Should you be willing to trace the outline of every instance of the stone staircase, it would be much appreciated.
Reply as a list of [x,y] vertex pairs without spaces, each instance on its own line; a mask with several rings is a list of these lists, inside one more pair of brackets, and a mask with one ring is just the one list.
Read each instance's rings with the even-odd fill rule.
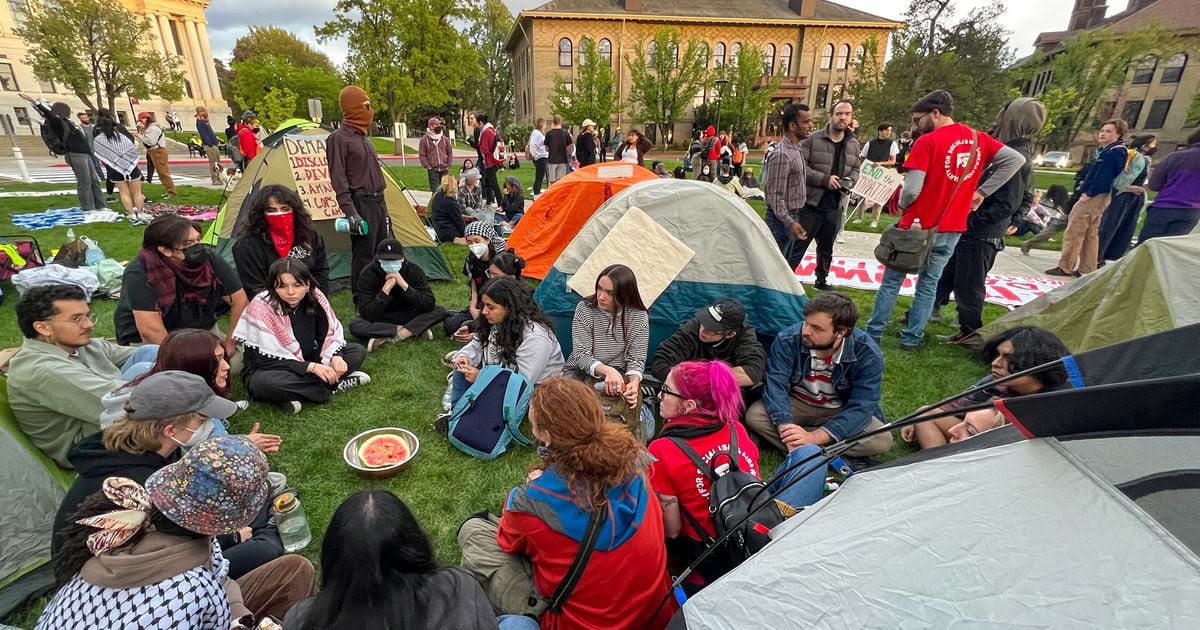
[[[11,159],[14,155],[12,150],[14,146],[21,149],[25,158],[43,158],[48,159],[54,157],[49,151],[39,135],[15,135],[11,136],[0,136],[0,161]],[[188,151],[186,145],[167,137],[167,148],[170,156],[188,156]],[[144,155],[144,151],[139,148],[139,152]]]

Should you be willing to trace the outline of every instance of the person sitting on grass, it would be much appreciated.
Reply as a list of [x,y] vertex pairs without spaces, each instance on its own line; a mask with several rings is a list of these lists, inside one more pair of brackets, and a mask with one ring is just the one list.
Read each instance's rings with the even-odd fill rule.
[[319,594],[294,605],[284,620],[284,627],[300,630],[322,630],[330,628],[439,628],[467,630],[496,630],[498,626],[491,604],[477,580],[459,568],[439,568],[431,541],[406,504],[386,488],[357,491],[338,506],[325,533],[320,554],[322,574]]
[[463,179],[469,171],[474,171],[478,172],[473,160],[469,158],[465,158],[462,163],[459,170],[459,178],[457,182],[460,187],[463,183]]
[[459,190],[457,180],[451,175],[444,175],[441,181],[441,185],[433,195],[429,204],[430,220],[438,241],[442,243],[466,244],[465,235],[466,226],[463,209],[458,201],[458,194]]
[[553,331],[553,325],[534,300],[527,287],[522,281],[514,278],[498,278],[485,284],[482,296],[482,306],[471,342],[452,356],[450,362],[454,370],[451,377],[452,389],[451,402],[456,403],[476,379],[481,368],[491,364],[514,370],[535,385],[563,371],[563,357],[561,347]]
[[[1070,353],[1061,340],[1051,332],[1037,327],[1023,326],[1010,329],[995,336],[985,343],[980,356],[990,362],[991,373],[976,383],[972,388],[985,386],[995,380],[1060,359]],[[961,441],[984,431],[999,427],[1004,421],[1002,415],[993,408],[957,414],[903,427],[900,432],[901,439],[925,449]],[[928,413],[956,411],[966,407],[1010,397],[1029,395],[1058,389],[1068,383],[1065,369],[1060,365],[961,397],[940,407],[932,409]]]
[[516,226],[522,218],[525,211],[525,202],[522,187],[516,176],[506,176],[503,186],[503,194],[500,200],[500,211],[495,214],[495,218],[498,223],[510,229]]
[[1054,184],[1048,187],[1041,200],[1041,205],[1053,213],[1046,226],[1040,230],[1031,238],[1026,240],[1020,247],[1022,254],[1029,255],[1030,250],[1036,245],[1047,241],[1055,235],[1062,232],[1068,223],[1069,195],[1066,187],[1060,184]]
[[333,394],[370,383],[370,376],[359,370],[368,352],[362,345],[346,342],[341,324],[311,272],[303,262],[290,258],[283,258],[271,264],[266,281],[271,289],[257,295],[246,310],[246,315],[234,330],[234,337],[245,346],[244,384],[251,399],[278,404],[285,413],[298,414],[304,403],[326,403]]
[[724,298],[698,310],[693,318],[685,323],[673,334],[658,346],[650,370],[651,375],[660,382],[664,382],[672,368],[686,361],[722,361],[731,366],[735,380],[741,389],[743,401],[749,403],[761,396],[761,387],[766,367],[766,352],[758,339],[756,329],[746,322],[745,307],[736,300]]
[[472,169],[464,173],[463,180],[460,184],[457,193],[457,201],[464,215],[475,218],[476,221],[482,221],[490,224],[494,222],[494,213],[484,207],[483,194],[481,183],[481,174],[476,170]]
[[[204,377],[173,370],[151,374],[131,387],[125,398],[126,409],[122,417],[100,431],[85,438],[73,447],[68,456],[78,473],[55,515],[52,539],[52,555],[56,554],[60,546],[59,534],[67,528],[71,517],[86,498],[100,489],[107,477],[126,477],[142,484],[154,472],[179,459],[182,454],[210,438],[226,434],[217,432],[219,422],[214,419],[230,417],[239,410],[237,404],[219,396],[206,386]],[[269,507],[265,505],[254,521],[239,531],[218,538],[225,556],[230,563],[230,576],[235,579],[282,555],[284,550]],[[259,434],[257,422],[247,437],[264,453],[277,452],[281,443],[279,436]]]
[[[672,567],[689,566],[705,548],[705,542],[717,538],[709,510],[710,470],[701,470],[673,440],[680,439],[703,460],[721,467],[728,467],[731,459],[731,435],[737,435],[737,470],[759,477],[758,449],[739,420],[743,403],[740,389],[729,365],[721,361],[686,361],[672,368],[659,392],[659,411],[665,423],[660,437],[651,442],[648,449],[655,461],[651,466],[649,478],[662,506],[664,526]],[[719,577],[727,567],[718,567],[711,564],[701,566],[685,588],[693,590]]]
[[291,257],[302,261],[309,267],[323,292],[329,292],[329,271],[324,240],[315,227],[299,196],[293,189],[277,184],[264,186],[253,199],[233,247],[233,256],[243,288],[250,295],[256,295],[266,289],[266,276],[269,265],[280,258]]
[[733,174],[731,165],[727,162],[722,162],[719,168],[716,183],[734,195],[742,199],[747,198],[741,183],[740,179]]
[[660,178],[671,178],[672,174],[666,170],[666,168],[662,161],[656,160],[652,162],[652,171]]
[[478,320],[482,306],[481,291],[484,284],[489,278],[488,274],[492,258],[506,250],[506,241],[497,234],[493,226],[479,221],[467,225],[466,240],[469,251],[464,263],[463,274],[468,277],[469,301],[467,308],[452,314],[445,320],[444,327],[447,333],[463,344],[471,340],[469,323]]
[[108,477],[100,490],[86,499],[63,532],[61,552],[54,561],[54,573],[59,589],[43,611],[36,627],[40,630],[67,628],[127,628],[142,627],[192,629],[253,628],[256,620],[270,615],[282,619],[290,607],[311,594],[315,571],[310,561],[299,555],[284,555],[233,581],[229,576],[229,563],[212,537],[239,531],[253,521],[268,500],[267,459],[246,437],[223,436],[206,441],[179,460],[150,474],[144,485],[125,477]]
[[67,452],[80,439],[99,430],[103,396],[150,369],[158,352],[157,344],[137,348],[123,347],[92,335],[96,315],[91,311],[84,291],[77,286],[64,284],[30,288],[22,297],[16,308],[16,319],[24,339],[20,350],[11,360],[6,384],[10,405],[19,427],[32,443],[62,467],[71,468]]
[[349,323],[350,332],[357,337],[367,339],[367,351],[372,352],[387,344],[422,336],[428,340],[434,339],[431,327],[439,323],[450,314],[436,303],[434,294],[421,267],[406,260],[403,245],[394,239],[385,239],[378,244],[374,263],[363,269],[354,288],[354,301],[359,315]]

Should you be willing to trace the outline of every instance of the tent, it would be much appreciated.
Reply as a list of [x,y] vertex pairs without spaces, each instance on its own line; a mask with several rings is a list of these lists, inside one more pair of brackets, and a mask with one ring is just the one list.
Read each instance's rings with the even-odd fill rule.
[[620,163],[605,163],[587,166],[571,173],[543,192],[527,211],[508,239],[508,244],[527,261],[522,275],[543,280],[564,249],[602,204],[613,195],[638,182],[657,179],[652,171],[638,166]]
[[774,529],[770,545],[688,601],[669,627],[678,630],[761,627],[858,628],[1034,627],[1065,628],[1200,628],[1200,472],[1194,468],[1200,456],[1200,363],[1193,357],[1159,361],[1165,348],[1200,344],[1200,325],[1078,355],[1069,363],[1075,389],[1007,399],[998,405],[1012,424],[957,444],[927,450],[854,475],[838,490]]
[[42,594],[54,586],[50,563],[50,535],[55,514],[73,477],[72,473],[61,468],[32,444],[19,428],[8,402],[7,390],[0,382],[0,498],[0,532],[4,532],[0,539],[0,619],[4,618],[28,599]]
[[[652,358],[657,345],[693,316],[695,311],[722,297],[736,298],[746,307],[748,320],[762,335],[773,337],[783,329],[802,320],[806,292],[788,266],[763,221],[743,200],[719,187],[705,182],[656,178],[630,186],[604,203],[564,250],[535,293],[535,298],[554,322],[565,354],[570,352],[571,323],[577,301],[590,292],[598,267],[588,259],[601,248],[620,253],[619,261],[630,266],[637,273],[645,301],[649,278],[644,276],[648,270],[666,286],[650,306],[651,340],[649,354]],[[671,252],[672,241],[684,245],[695,253],[675,272],[670,265],[681,263]],[[646,216],[626,238],[613,230],[622,222]],[[570,289],[571,278],[587,264],[589,277],[581,279],[582,291]]]
[[980,334],[986,338],[1013,327],[1027,325],[1039,326],[1055,333],[1074,351],[1086,350],[1166,330],[1200,321],[1200,285],[1191,276],[1200,266],[1200,234],[1175,237],[1152,239],[1133,249],[1121,259],[1110,263],[1100,270],[1060,287],[993,321],[980,330]]
[[[297,120],[290,126],[284,126],[266,139],[263,148],[248,165],[241,179],[220,208],[218,216],[206,233],[205,242],[215,246],[223,257],[232,263],[232,245],[243,222],[242,212],[248,208],[258,190],[268,184],[280,184],[296,189],[296,178],[289,160],[289,139],[304,144],[318,164],[324,164],[324,141],[330,132],[313,124]],[[420,266],[431,279],[450,280],[452,275],[444,256],[430,237],[412,204],[396,181],[381,164],[380,168],[386,180],[385,200],[396,238],[405,246],[407,258]],[[313,221],[326,243],[332,281],[348,282],[350,267],[349,237],[334,231],[334,220]],[[314,175],[311,183],[328,185],[328,176],[322,165],[315,169],[298,169]],[[315,218],[319,211],[309,210]]]

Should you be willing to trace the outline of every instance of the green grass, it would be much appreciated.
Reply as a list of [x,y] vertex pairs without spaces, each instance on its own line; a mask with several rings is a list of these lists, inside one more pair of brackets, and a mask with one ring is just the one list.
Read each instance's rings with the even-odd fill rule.
[[[454,449],[432,427],[446,383],[446,372],[438,358],[458,346],[439,332],[434,342],[402,342],[370,356],[363,368],[374,378],[370,385],[336,396],[328,405],[307,407],[298,417],[285,416],[269,406],[255,404],[231,420],[234,431],[246,431],[255,422],[262,422],[262,430],[283,436],[283,450],[269,457],[272,468],[281,472],[298,488],[315,536],[303,554],[316,561],[325,528],[338,504],[358,489],[380,487],[393,491],[408,503],[433,540],[441,563],[457,564],[456,528],[465,515],[484,509],[499,510],[506,492],[521,481],[536,457],[530,449],[517,448],[491,462],[478,461]],[[892,325],[885,336],[883,346],[886,356],[883,407],[892,419],[965,388],[987,371],[961,347],[932,344],[917,355],[899,352],[898,326]],[[370,481],[351,472],[341,460],[342,447],[355,433],[378,426],[400,426],[416,432],[422,442],[419,460],[407,471],[389,480]],[[76,234],[95,238],[110,257],[125,261],[136,255],[142,229],[124,224],[97,224],[75,227]],[[25,199],[0,199],[0,234],[23,232],[11,224],[11,214],[72,205],[69,197],[42,197]],[[15,322],[16,293],[10,283],[3,287],[8,297],[0,307],[0,347],[16,346],[21,342]],[[467,285],[462,280],[433,283],[439,304],[461,309],[467,302]],[[91,307],[99,315],[95,334],[112,337],[114,301],[100,299]],[[217,204],[221,191],[179,186],[180,203]],[[426,178],[421,167],[398,167],[391,170],[411,187],[424,190]],[[4,621],[30,628],[45,602],[35,602]],[[334,308],[345,323],[354,315],[349,293],[339,292],[330,297]],[[64,242],[66,228],[36,231],[45,252]],[[871,310],[874,292],[847,290],[860,308],[860,321],[865,322]],[[460,269],[467,250],[460,246],[442,246],[452,269]],[[47,190],[64,188],[51,185],[0,185],[0,190]],[[762,469],[770,471],[779,463],[779,456],[764,452]],[[928,336],[955,332],[948,324],[930,324]],[[517,174],[527,186],[532,184],[532,168],[528,164]],[[1005,310],[990,304],[985,309],[985,319],[992,320]],[[899,318],[911,300],[901,297],[895,313]],[[162,197],[161,185],[146,186],[149,196]],[[888,458],[907,453],[906,447],[898,442]],[[239,381],[232,396],[245,397]]]

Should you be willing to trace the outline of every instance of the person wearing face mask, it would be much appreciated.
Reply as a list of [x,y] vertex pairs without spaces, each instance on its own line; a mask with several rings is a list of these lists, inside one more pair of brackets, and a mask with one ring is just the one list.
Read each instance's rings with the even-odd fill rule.
[[322,291],[329,292],[329,269],[324,239],[316,229],[298,194],[292,189],[277,183],[262,188],[253,199],[233,247],[233,257],[242,284],[248,295],[255,295],[266,289],[266,276],[269,265],[280,258],[289,257],[302,261],[309,267]]
[[[215,430],[218,423],[212,419],[230,417],[240,409],[237,404],[215,394],[208,386],[204,377],[182,371],[166,370],[147,375],[126,389],[120,417],[102,430],[83,439],[71,449],[69,457],[78,474],[65,496],[55,516],[52,532],[52,556],[57,557],[62,546],[61,534],[68,526],[81,503],[100,488],[107,477],[126,477],[142,484],[156,471],[180,459],[183,453],[210,438],[225,434]],[[276,528],[271,522],[269,505],[261,509],[255,520],[239,532],[217,538],[225,556],[230,562],[230,575],[235,579],[282,555],[284,551]],[[248,437],[261,452],[278,451],[278,437],[253,433]]]
[[230,332],[236,326],[248,301],[236,271],[219,256],[214,256],[201,241],[200,226],[178,215],[166,214],[156,218],[145,228],[140,253],[125,267],[120,298],[114,313],[114,323],[118,342],[124,345],[140,343],[161,343],[170,331],[185,328],[201,328],[222,334],[227,355],[233,358],[237,347],[231,335],[221,333],[217,327],[218,318],[228,311]]
[[419,266],[406,260],[403,245],[392,238],[381,242],[376,250],[375,263],[365,268],[355,284],[354,301],[359,315],[350,322],[349,329],[354,336],[367,340],[366,350],[373,352],[386,345],[419,336],[433,340],[432,327],[446,318],[450,312],[436,304],[433,292],[423,271]]
[[238,166],[243,172],[249,163],[258,153],[261,147],[258,137],[261,127],[256,113],[248,109],[243,115],[240,123],[236,126],[238,146],[242,155],[242,160]]
[[1157,150],[1157,139],[1153,134],[1133,136],[1130,143],[1125,168],[1113,183],[1110,203],[1102,218],[1098,238],[1099,266],[1104,266],[1106,262],[1120,259],[1129,249],[1142,209],[1146,201],[1146,183],[1151,165],[1151,158]]
[[440,117],[434,116],[429,119],[426,134],[420,139],[418,155],[422,167],[426,169],[431,193],[435,192],[440,184],[442,178],[448,174],[453,156],[452,144],[448,136],[443,134],[444,122]]
[[471,323],[478,320],[482,307],[482,287],[490,279],[488,275],[492,258],[506,249],[506,241],[496,233],[494,227],[482,222],[476,221],[466,226],[466,240],[469,251],[464,264],[463,273],[469,280],[469,302],[467,308],[452,314],[444,321],[445,331],[463,344],[471,341]]

